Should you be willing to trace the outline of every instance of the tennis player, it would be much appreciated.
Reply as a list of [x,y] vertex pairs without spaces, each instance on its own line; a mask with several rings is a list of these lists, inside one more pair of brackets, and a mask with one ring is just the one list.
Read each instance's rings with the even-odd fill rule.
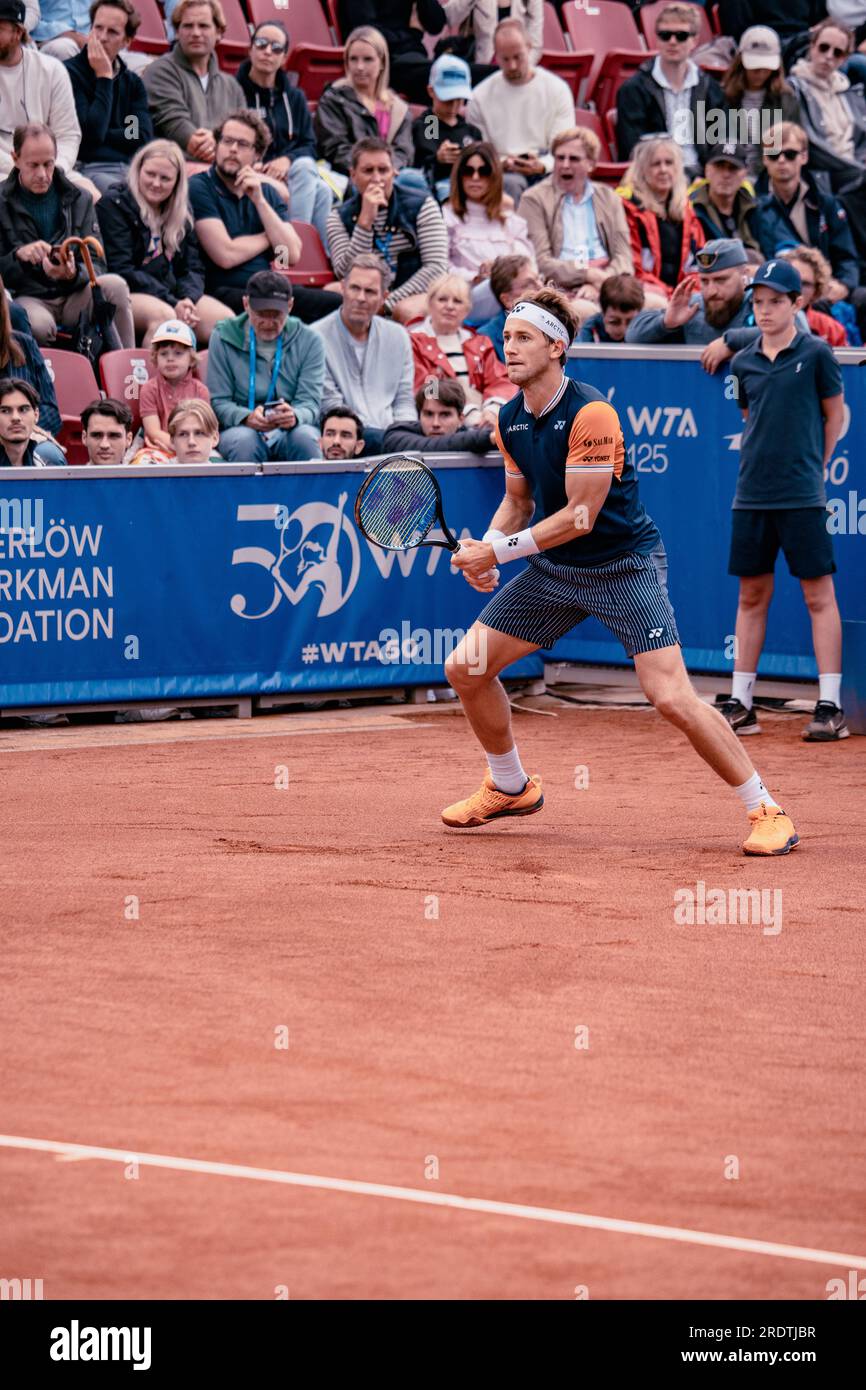
[[626,456],[618,414],[596,389],[564,376],[565,357],[578,323],[566,298],[546,289],[514,306],[504,324],[504,350],[508,378],[522,390],[500,410],[496,433],[505,464],[506,493],[482,540],[465,539],[451,561],[475,590],[491,593],[498,585],[498,568],[525,556],[529,564],[492,598],[446,663],[446,674],[488,759],[488,770],[478,791],[441,812],[445,824],[456,828],[478,827],[500,818],[533,814],[544,806],[540,777],[526,775],[514,741],[508,700],[498,674],[517,659],[553,644],[590,615],[612,630],[633,661],[644,693],[661,715],[682,731],[698,753],[741,798],[751,826],[743,852],[760,855],[786,854],[799,842],[795,829],[743,752],[742,744],[721,714],[696,695],[682,660],[676,623],[666,588],[667,560],[659,532],[641,505],[635,471]]

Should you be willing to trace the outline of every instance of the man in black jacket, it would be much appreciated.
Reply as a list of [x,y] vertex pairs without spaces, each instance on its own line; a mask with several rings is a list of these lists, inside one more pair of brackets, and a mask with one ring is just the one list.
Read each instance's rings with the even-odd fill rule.
[[694,5],[670,4],[659,12],[654,23],[658,56],[645,62],[635,75],[622,85],[617,95],[617,139],[619,159],[630,160],[635,145],[643,136],[667,132],[681,148],[687,173],[693,175],[701,172],[711,145],[728,139],[725,117],[729,109],[724,93],[718,83],[691,61],[690,55],[697,46],[698,26]]
[[419,416],[418,420],[397,421],[385,431],[382,449],[382,453],[473,452],[484,454],[496,448],[495,436],[489,425],[484,427],[464,427],[460,424],[466,403],[465,392],[460,382],[451,378],[430,380],[416,392],[415,401]]
[[824,0],[719,0],[719,19],[722,33],[738,40],[747,28],[758,25],[770,27],[784,40],[807,29],[826,15]]
[[142,80],[127,68],[119,56],[135,36],[142,20],[129,0],[95,0],[90,9],[91,30],[84,47],[64,65],[69,75],[82,134],[77,168],[103,192],[114,183],[125,180],[129,163],[138,149],[153,139],[154,129]]
[[[93,200],[56,168],[56,141],[49,126],[32,124],[16,128],[13,138],[13,172],[0,186],[0,277],[29,317],[37,343],[53,343],[59,324],[72,329],[91,302],[91,291],[86,271],[71,255],[61,258],[58,247],[68,237],[99,236]],[[120,276],[106,274],[104,263],[94,256],[93,263],[104,298],[116,308],[114,324],[124,347],[134,347],[134,332],[129,288]]]

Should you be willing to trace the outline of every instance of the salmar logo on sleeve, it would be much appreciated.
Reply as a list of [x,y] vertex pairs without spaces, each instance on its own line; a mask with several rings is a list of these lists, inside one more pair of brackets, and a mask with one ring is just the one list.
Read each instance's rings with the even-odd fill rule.
[[81,1327],[77,1319],[73,1319],[69,1327],[59,1326],[52,1329],[51,1335],[50,1358],[57,1361],[132,1361],[134,1370],[149,1370],[151,1365],[151,1327],[103,1327],[87,1326]]

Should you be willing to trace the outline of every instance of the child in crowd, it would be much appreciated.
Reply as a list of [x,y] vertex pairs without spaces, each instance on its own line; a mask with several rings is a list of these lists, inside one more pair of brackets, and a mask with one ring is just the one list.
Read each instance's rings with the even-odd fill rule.
[[200,464],[224,461],[217,451],[219,439],[219,427],[216,415],[207,401],[196,399],[188,399],[175,406],[168,419],[168,430],[174,461],[180,464]]
[[645,295],[643,286],[635,276],[627,274],[609,276],[603,281],[599,293],[601,311],[584,322],[577,336],[577,342],[598,343],[613,343],[624,342],[628,327],[639,311],[644,307]]
[[184,401],[192,399],[209,402],[210,394],[207,387],[194,375],[197,359],[195,334],[191,326],[172,318],[158,327],[151,340],[151,360],[157,372],[141,387],[139,403],[145,445],[134,458],[133,463],[174,462],[174,453],[168,427],[169,417],[174,407]]
[[433,104],[413,121],[412,130],[415,151],[414,164],[423,171],[433,187],[438,201],[443,202],[449,195],[452,169],[464,146],[483,140],[481,129],[467,122],[462,114],[472,91],[471,72],[468,64],[454,54],[444,54],[433,63],[430,72],[430,84],[427,89]]

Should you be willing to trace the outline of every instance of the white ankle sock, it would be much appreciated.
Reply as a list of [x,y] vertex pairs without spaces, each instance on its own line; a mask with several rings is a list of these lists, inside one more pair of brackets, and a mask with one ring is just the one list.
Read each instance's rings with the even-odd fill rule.
[[742,800],[747,811],[757,810],[763,800],[769,807],[778,805],[763,783],[759,774],[755,771],[746,782],[733,789]]
[[831,701],[837,708],[841,706],[841,673],[837,674],[819,674],[819,701]]
[[523,791],[528,779],[522,765],[515,745],[508,753],[501,755],[486,753],[492,779],[497,789],[508,795],[516,795]]
[[746,709],[751,709],[753,702],[753,692],[756,680],[756,673],[734,671],[732,678],[732,688],[731,697],[740,701]]

